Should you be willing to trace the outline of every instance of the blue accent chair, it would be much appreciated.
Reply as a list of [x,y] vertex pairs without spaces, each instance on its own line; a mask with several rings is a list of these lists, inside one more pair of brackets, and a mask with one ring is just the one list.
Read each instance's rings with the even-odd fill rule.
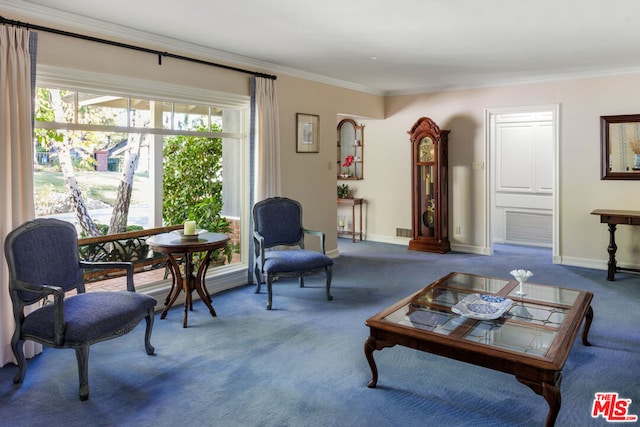
[[[75,227],[70,223],[55,219],[38,219],[24,223],[10,232],[5,239],[5,254],[9,269],[9,289],[15,322],[15,330],[10,344],[18,365],[18,371],[13,380],[16,384],[23,383],[27,366],[23,348],[24,341],[29,340],[54,348],[71,348],[75,350],[78,367],[80,400],[87,400],[89,395],[88,374],[89,347],[94,343],[119,337],[131,331],[143,319],[147,320],[144,342],[146,353],[151,356],[155,349],[150,343],[156,300],[149,296],[135,292],[133,280],[133,265],[128,262],[110,262],[92,263],[79,260],[77,233]],[[127,291],[99,292],[85,292],[83,273],[84,268],[126,269]],[[40,307],[25,316],[24,311],[25,306],[44,301]],[[75,291],[75,295],[65,295],[70,291]]]
[[[280,277],[298,277],[300,287],[304,287],[304,276],[324,271],[326,275],[326,294],[328,301],[333,299],[330,289],[332,277],[333,260],[325,255],[325,236],[323,232],[302,228],[302,207],[300,203],[292,199],[281,197],[275,197],[266,199],[256,203],[253,209],[255,252],[255,271],[258,282],[255,293],[260,293],[261,284],[266,280],[268,297],[267,310],[272,308],[272,282]],[[304,248],[305,235],[311,235],[319,238],[321,251],[308,250]]]

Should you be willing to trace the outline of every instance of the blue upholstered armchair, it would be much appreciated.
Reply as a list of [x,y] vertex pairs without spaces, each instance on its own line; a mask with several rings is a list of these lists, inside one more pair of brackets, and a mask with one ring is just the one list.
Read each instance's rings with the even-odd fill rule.
[[[79,259],[76,229],[72,224],[55,219],[37,219],[25,223],[9,233],[5,241],[5,254],[9,269],[9,289],[16,324],[11,343],[11,347],[18,364],[18,371],[14,378],[14,383],[22,383],[26,373],[26,362],[23,350],[24,340],[30,340],[55,348],[74,348],[78,365],[80,400],[87,400],[89,395],[88,376],[89,347],[94,343],[118,337],[130,332],[142,319],[146,319],[146,330],[144,343],[147,354],[152,355],[155,349],[150,343],[156,300],[152,297],[134,292],[132,263],[123,262],[93,263],[84,262]],[[127,291],[114,292],[84,292],[83,268],[121,268],[127,270]],[[46,304],[24,316],[25,306],[42,301]],[[76,295],[64,295],[70,291],[76,291]]]
[[[253,209],[255,252],[255,270],[258,282],[255,293],[260,293],[261,284],[266,280],[268,297],[267,310],[272,309],[272,282],[279,277],[298,277],[300,287],[304,287],[304,276],[324,271],[326,275],[326,295],[328,300],[334,299],[330,291],[333,260],[325,255],[324,233],[303,228],[302,223],[302,208],[299,202],[284,197],[276,197],[263,200],[255,204]],[[304,238],[305,234],[316,236],[320,239],[321,252],[304,249]]]

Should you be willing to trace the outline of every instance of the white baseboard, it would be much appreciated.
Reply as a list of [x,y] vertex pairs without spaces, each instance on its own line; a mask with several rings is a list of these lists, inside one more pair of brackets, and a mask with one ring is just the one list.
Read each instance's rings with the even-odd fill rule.
[[[577,267],[605,270],[607,269],[607,261],[590,259],[562,256],[558,256],[558,264]],[[554,258],[554,262],[556,261]]]
[[[590,259],[579,258],[569,257],[561,257],[560,264],[579,267],[595,269],[602,270],[608,270],[608,260],[596,259],[598,260]],[[640,269],[640,265],[636,263],[631,263],[621,262],[617,261],[617,266],[621,268]]]
[[[408,246],[411,239],[409,238],[388,236],[376,235],[367,235],[367,240],[377,242],[401,245]],[[467,253],[486,255],[490,255],[490,249],[478,246],[469,245],[453,244],[452,242],[451,247],[452,251]]]
[[458,252],[475,254],[480,255],[491,255],[491,248],[487,248],[479,246],[467,245],[457,244],[451,243],[451,250]]

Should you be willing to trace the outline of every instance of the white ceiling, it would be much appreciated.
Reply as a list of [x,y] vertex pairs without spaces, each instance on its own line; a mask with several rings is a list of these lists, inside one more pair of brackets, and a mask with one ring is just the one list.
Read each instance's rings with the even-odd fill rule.
[[[186,42],[200,49],[210,48],[221,57],[233,58],[271,73],[301,74],[313,78],[334,80],[371,93],[394,94],[413,93],[640,71],[640,1],[636,0],[320,0],[121,0],[95,1],[63,0],[0,0],[0,13],[2,4],[18,5],[82,28],[116,28],[112,24],[125,27],[112,33],[141,35],[154,41],[172,39],[169,44]],[[78,15],[61,14],[49,8]],[[97,23],[79,16],[102,21]]]

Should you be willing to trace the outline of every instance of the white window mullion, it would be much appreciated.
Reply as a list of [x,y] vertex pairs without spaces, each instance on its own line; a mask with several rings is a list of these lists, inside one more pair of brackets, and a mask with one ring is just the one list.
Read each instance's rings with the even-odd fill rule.
[[148,128],[125,126],[97,125],[93,124],[66,123],[35,121],[35,127],[40,128],[59,130],[78,131],[109,132],[118,133],[127,133],[150,134],[172,136],[198,136],[216,138],[230,138],[241,139],[247,136],[241,133],[221,132],[207,132],[180,130],[165,129],[152,127]]

